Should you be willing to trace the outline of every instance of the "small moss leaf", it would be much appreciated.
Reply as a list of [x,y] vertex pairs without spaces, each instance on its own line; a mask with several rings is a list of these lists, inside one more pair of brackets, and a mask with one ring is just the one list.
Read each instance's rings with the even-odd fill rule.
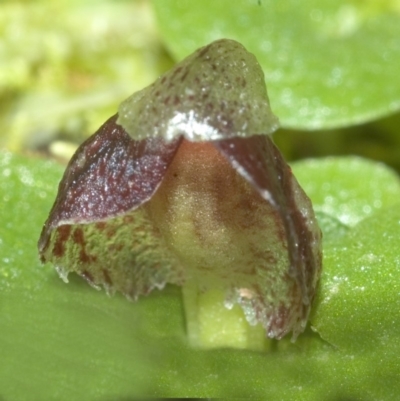
[[400,178],[396,172],[384,164],[354,156],[347,157],[331,157],[299,161],[292,165],[293,171],[302,186],[312,201],[315,211],[339,220],[340,223],[348,227],[352,227],[364,219],[389,206],[396,204],[400,198]]

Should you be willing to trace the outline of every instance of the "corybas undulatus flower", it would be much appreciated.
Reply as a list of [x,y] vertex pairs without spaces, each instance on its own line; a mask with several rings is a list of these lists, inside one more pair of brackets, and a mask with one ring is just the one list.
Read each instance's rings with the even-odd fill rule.
[[83,143],[72,158],[60,183],[57,197],[38,244],[42,262],[51,261],[64,279],[70,271],[78,273],[95,286],[104,286],[109,292],[120,291],[132,300],[168,283],[185,286],[192,282],[200,293],[216,290],[223,294],[225,306],[240,305],[249,324],[261,324],[269,337],[279,339],[292,330],[294,339],[305,327],[321,270],[321,236],[311,204],[268,134],[276,130],[278,123],[270,108],[263,73],[255,57],[236,41],[220,40],[198,50],[148,87],[136,93],[122,103],[117,114],[112,117],[91,137]]

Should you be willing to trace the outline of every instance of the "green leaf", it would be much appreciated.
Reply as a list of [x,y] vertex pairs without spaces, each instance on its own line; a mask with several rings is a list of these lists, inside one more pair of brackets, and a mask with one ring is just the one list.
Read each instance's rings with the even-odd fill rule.
[[256,55],[264,70],[273,111],[278,115],[284,127],[311,129],[345,126],[366,121],[400,110],[400,82],[398,78],[398,66],[400,62],[400,26],[399,22],[400,10],[397,0],[389,0],[382,2],[367,1],[359,2],[354,1],[306,0],[301,2],[290,0],[283,2],[268,0],[241,0],[233,3],[229,0],[192,2],[177,0],[165,1],[155,0],[154,5],[162,35],[175,58],[179,61],[199,47],[221,38],[235,39]]
[[[349,230],[347,252],[342,242],[327,245],[324,277],[313,325],[332,346],[320,339],[318,334],[307,331],[293,344],[286,340],[275,342],[273,349],[267,353],[223,349],[207,351],[192,349],[187,346],[180,293],[176,287],[154,292],[135,303],[128,302],[121,296],[110,297],[89,287],[83,280],[71,277],[71,282],[66,286],[49,265],[41,266],[37,257],[36,243],[43,222],[51,206],[63,168],[51,162],[0,152],[0,214],[1,218],[0,233],[0,397],[6,401],[41,400],[91,400],[129,399],[142,396],[161,397],[234,397],[270,399],[322,400],[365,399],[396,399],[400,386],[397,376],[399,347],[397,320],[398,300],[396,242],[400,217],[396,208],[383,210]],[[365,260],[365,267],[383,266],[371,273],[361,271],[362,256],[371,254],[384,261],[378,265],[375,258]],[[335,275],[349,278],[351,285],[343,281],[339,291],[340,297],[331,293]],[[364,286],[369,297],[359,298],[359,286]],[[315,179],[322,185],[328,179],[322,173]],[[342,271],[348,265],[358,271]],[[373,316],[372,311],[388,314]],[[369,278],[376,282],[367,286]]]
[[[179,297],[157,293],[140,304],[133,305],[121,297],[109,298],[103,293],[97,292],[77,277],[67,286],[58,278],[53,268],[39,264],[36,244],[41,227],[54,199],[58,181],[64,168],[51,162],[38,159],[31,159],[0,152],[0,170],[2,174],[0,189],[2,223],[0,227],[0,341],[2,345],[0,371],[0,395],[6,400],[23,400],[27,399],[90,400],[106,397],[111,398],[136,395],[143,392],[143,383],[147,383],[149,361],[154,363],[158,355],[142,344],[157,338],[169,337],[171,330],[160,330],[167,323],[179,332],[184,332]],[[141,321],[148,313],[154,320]],[[143,315],[134,312],[137,305]],[[155,321],[160,325],[153,329]],[[160,357],[164,351],[160,349]]]
[[400,180],[398,175],[384,164],[356,157],[327,157],[329,158],[304,160],[292,164],[293,172],[302,187],[312,201],[315,211],[336,219],[344,226],[353,226],[365,218],[380,210],[399,202],[400,198]]
[[399,278],[400,260],[399,251],[400,215],[400,203],[366,218],[341,238],[325,247],[324,270],[319,297],[313,324],[323,338],[339,348],[354,353],[379,353],[381,357],[391,359],[388,353],[396,350],[396,357],[392,360],[397,362],[397,374],[400,364],[400,323],[398,317],[400,306],[400,287]]

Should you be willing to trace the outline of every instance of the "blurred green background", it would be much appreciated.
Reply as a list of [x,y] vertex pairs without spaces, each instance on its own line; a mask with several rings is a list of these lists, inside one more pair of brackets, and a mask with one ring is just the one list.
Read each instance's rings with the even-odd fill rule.
[[[238,397],[255,399],[344,401],[357,400],[396,400],[400,391],[400,304],[398,240],[400,231],[400,179],[389,166],[400,172],[400,0],[324,0],[284,1],[262,0],[216,1],[154,0],[18,1],[2,0],[0,8],[0,400],[129,400],[133,397]],[[257,56],[264,70],[271,103],[283,126],[273,138],[292,165],[295,174],[312,200],[324,234],[324,271],[310,326],[294,345],[287,339],[274,343],[269,353],[232,350],[192,350],[187,345],[179,289],[172,287],[131,304],[119,295],[110,298],[75,277],[65,286],[50,266],[40,266],[35,244],[53,201],[64,166],[78,144],[94,132],[127,96],[154,81],[160,74],[199,47],[224,36],[239,41]],[[359,155],[380,162],[373,162],[345,155]]]
[[383,161],[399,170],[399,99],[400,87],[397,71],[399,63],[398,25],[399,1],[304,2],[298,8],[295,1],[286,1],[279,5],[265,1],[242,1],[235,3],[204,1],[195,6],[189,1],[155,1],[155,11],[151,1],[67,1],[3,1],[0,5],[0,146],[16,151],[26,150],[49,151],[53,155],[72,153],[65,142],[79,143],[94,132],[109,115],[113,114],[121,101],[135,91],[147,85],[176,62],[199,47],[221,37],[236,38],[258,57],[264,68],[272,106],[280,118],[283,129],[274,138],[289,160],[324,155],[356,154]]

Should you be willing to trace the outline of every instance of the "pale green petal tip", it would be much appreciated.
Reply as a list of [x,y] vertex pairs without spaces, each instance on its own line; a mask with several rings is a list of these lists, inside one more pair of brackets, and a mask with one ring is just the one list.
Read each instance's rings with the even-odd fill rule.
[[118,123],[136,140],[152,137],[162,137],[169,141],[181,135],[192,141],[202,141],[219,140],[234,137],[246,137],[274,132],[279,126],[278,120],[270,108],[263,72],[256,58],[237,42],[232,40],[222,39],[201,48],[178,64],[171,70],[159,78],[155,83],[132,95],[120,104]]

